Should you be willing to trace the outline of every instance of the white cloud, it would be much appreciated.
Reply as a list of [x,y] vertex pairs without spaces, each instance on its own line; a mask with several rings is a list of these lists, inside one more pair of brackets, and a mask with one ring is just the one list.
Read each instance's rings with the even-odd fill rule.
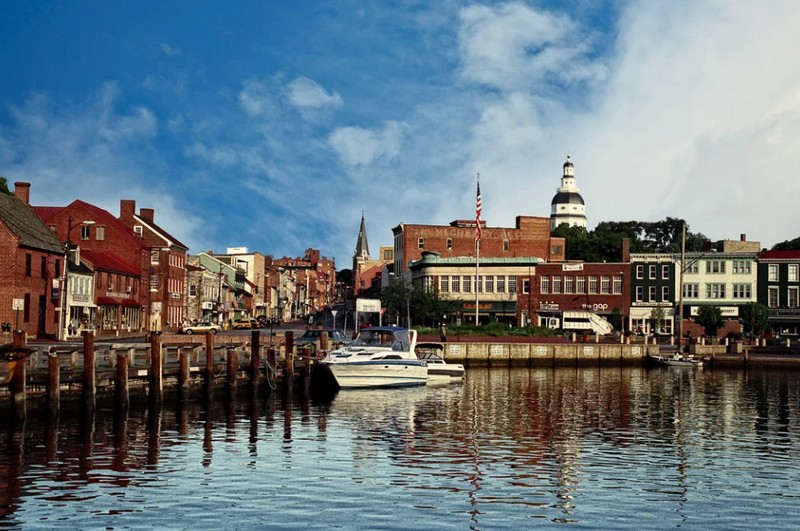
[[406,126],[400,122],[390,121],[384,124],[384,128],[379,130],[371,130],[359,127],[347,127],[339,128],[330,135],[329,142],[338,154],[343,163],[348,166],[366,166],[374,163],[379,159],[392,159],[398,155],[403,141],[403,133]]
[[169,56],[177,56],[182,55],[182,51],[178,48],[174,47],[167,43],[161,43],[160,47],[163,53]]
[[302,109],[313,109],[336,108],[341,107],[343,103],[342,97],[338,92],[330,93],[318,83],[306,77],[300,77],[289,83],[287,87],[288,96],[291,103],[295,106]]
[[238,101],[247,114],[254,116],[259,116],[272,111],[273,107],[272,94],[267,85],[261,81],[255,80],[249,80],[244,83],[243,89],[238,93]]

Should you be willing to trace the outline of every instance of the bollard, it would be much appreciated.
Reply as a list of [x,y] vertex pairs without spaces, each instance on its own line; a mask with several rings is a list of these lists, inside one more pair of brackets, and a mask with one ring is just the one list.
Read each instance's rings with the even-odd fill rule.
[[92,332],[86,331],[82,332],[83,339],[84,361],[82,385],[84,406],[87,412],[94,410],[96,401],[95,361],[94,340],[94,336]]

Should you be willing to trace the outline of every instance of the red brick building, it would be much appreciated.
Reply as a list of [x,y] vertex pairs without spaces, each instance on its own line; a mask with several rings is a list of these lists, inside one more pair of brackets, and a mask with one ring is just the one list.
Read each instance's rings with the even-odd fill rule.
[[147,286],[142,287],[148,290],[147,301],[149,330],[178,331],[186,316],[186,270],[185,266],[188,247],[154,222],[155,213],[153,208],[141,208],[138,216],[135,211],[136,205],[134,200],[123,199],[120,203],[120,214],[119,219],[139,240],[142,250],[141,273],[142,279],[147,279]]
[[[476,220],[457,220],[446,226],[401,224],[393,228],[394,240],[394,271],[399,275],[406,274],[410,263],[420,259],[424,251],[435,251],[444,259],[456,257],[475,257],[475,244]],[[517,216],[515,228],[482,226],[480,252],[480,257],[497,258],[536,257],[549,262],[562,262],[565,256],[565,243],[563,238],[550,237],[550,218],[543,217]]]
[[144,254],[140,239],[118,219],[106,210],[80,200],[76,200],[65,207],[33,207],[37,214],[59,239],[77,244],[81,248],[82,257],[90,262],[94,261],[103,266],[95,272],[95,303],[97,307],[96,332],[141,331],[146,328],[145,310],[148,291],[141,274],[143,261],[148,255]]
[[544,325],[547,318],[558,319],[558,328],[562,328],[564,312],[591,312],[609,320],[615,310],[621,313],[624,323],[630,310],[630,293],[626,286],[626,273],[631,265],[627,263],[600,263],[565,262],[561,263],[542,263],[536,266],[535,273],[523,282],[523,289],[517,299],[518,313],[524,323],[529,315],[530,321],[535,326]]
[[61,288],[65,263],[65,246],[46,226],[29,205],[30,183],[16,182],[13,196],[0,193],[0,322],[25,332],[30,336],[56,338],[61,325]]

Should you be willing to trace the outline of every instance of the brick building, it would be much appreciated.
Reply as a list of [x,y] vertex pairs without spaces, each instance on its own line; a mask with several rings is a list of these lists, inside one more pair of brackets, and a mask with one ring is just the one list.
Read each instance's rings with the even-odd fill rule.
[[147,281],[149,326],[149,330],[178,331],[181,324],[186,318],[186,271],[185,267],[188,247],[155,222],[155,210],[142,207],[137,215],[135,200],[123,199],[120,203],[120,211],[119,220],[139,239],[141,247],[140,261],[141,277]]
[[56,338],[61,327],[62,306],[61,289],[65,264],[65,246],[48,228],[29,205],[30,183],[16,182],[13,196],[0,193],[0,322],[25,332],[30,336]]
[[[394,242],[394,271],[399,276],[407,273],[411,262],[421,259],[423,251],[435,251],[444,259],[458,257],[475,257],[475,242],[476,220],[457,220],[446,226],[401,224],[393,228]],[[550,219],[543,217],[518,216],[514,228],[484,226],[482,222],[480,254],[481,258],[502,258],[535,257],[547,262],[562,262],[565,256],[565,243],[563,238],[550,237]]]

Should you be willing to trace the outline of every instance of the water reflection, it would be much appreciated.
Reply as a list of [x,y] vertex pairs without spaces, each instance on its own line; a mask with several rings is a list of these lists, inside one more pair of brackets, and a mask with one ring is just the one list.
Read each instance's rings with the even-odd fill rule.
[[[101,404],[88,415],[65,406],[57,417],[32,411],[23,421],[9,414],[0,417],[0,524],[53,523],[60,518],[80,519],[82,513],[103,515],[108,526],[147,525],[145,521],[123,519],[130,512],[144,519],[155,507],[170,506],[164,525],[185,523],[190,495],[212,488],[219,500],[204,493],[202,513],[245,528],[253,507],[224,508],[225,500],[258,498],[260,511],[276,510],[273,523],[336,522],[343,508],[362,514],[370,504],[353,502],[379,494],[394,500],[391,508],[373,508],[367,523],[354,527],[384,527],[403,518],[437,527],[484,528],[529,526],[532,519],[623,528],[685,525],[735,527],[746,508],[750,524],[767,523],[770,512],[779,509],[784,516],[799,516],[793,495],[800,441],[800,375],[786,372],[735,372],[656,369],[472,369],[462,385],[402,390],[343,391],[328,401],[315,402],[251,389],[205,390],[173,402],[124,408]],[[758,496],[762,503],[755,508],[751,497]]]

